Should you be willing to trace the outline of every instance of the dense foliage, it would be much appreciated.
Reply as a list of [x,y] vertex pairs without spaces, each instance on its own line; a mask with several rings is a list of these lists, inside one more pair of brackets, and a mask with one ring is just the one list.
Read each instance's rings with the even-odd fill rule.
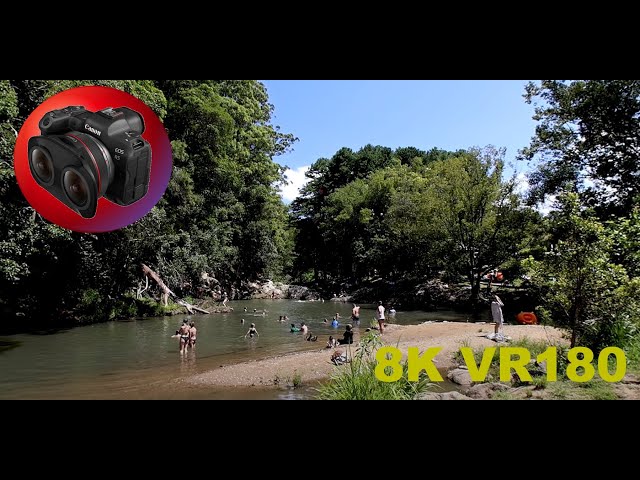
[[[153,302],[135,301],[133,293],[141,280],[140,263],[148,264],[181,296],[201,297],[236,291],[248,280],[288,278],[333,292],[380,286],[381,300],[389,289],[403,283],[410,287],[435,278],[468,288],[472,304],[479,305],[481,278],[495,268],[508,270],[512,281],[526,272],[542,318],[570,330],[573,343],[598,349],[610,345],[636,345],[640,311],[640,174],[638,168],[640,113],[640,81],[621,80],[544,81],[528,85],[524,99],[536,105],[537,132],[521,156],[532,164],[527,197],[521,199],[514,179],[505,175],[504,152],[492,147],[450,151],[368,145],[358,150],[342,148],[331,157],[318,159],[307,171],[308,182],[288,210],[277,193],[285,171],[273,159],[291,148],[296,139],[271,124],[272,110],[265,87],[257,81],[183,80],[0,80],[0,308],[5,326],[17,319],[60,322],[63,318],[99,320],[154,310]],[[122,89],[144,100],[163,120],[173,143],[174,172],[164,198],[144,219],[121,231],[98,235],[84,235],[63,230],[41,219],[24,200],[15,181],[12,162],[15,139],[23,121],[38,104],[56,92],[78,85],[105,85]],[[545,201],[552,213],[544,216],[534,207]]]
[[535,105],[536,133],[529,147],[523,150],[523,158],[537,161],[537,169],[531,177],[531,200],[536,201],[544,200],[545,195],[560,193],[569,183],[580,193],[581,203],[595,207],[601,217],[606,215],[625,216],[638,203],[640,191],[640,172],[637,165],[640,151],[640,80],[544,80],[538,83],[529,83],[525,97],[527,101]]
[[392,281],[409,277],[417,279],[436,276],[441,272],[450,278],[466,281],[472,287],[472,298],[478,298],[481,277],[491,270],[519,258],[529,248],[533,237],[529,231],[536,226],[539,215],[529,208],[523,206],[514,191],[514,181],[503,181],[503,152],[490,147],[483,150],[448,152],[437,150],[426,152],[414,148],[392,149],[368,146],[357,152],[343,148],[330,159],[320,159],[309,170],[310,181],[292,207],[297,233],[297,274],[320,282],[355,285],[378,278]]
[[530,146],[522,151],[522,157],[537,164],[529,178],[531,185],[529,200],[534,203],[556,199],[554,210],[546,221],[547,252],[543,256],[527,261],[534,286],[540,293],[540,312],[551,321],[570,330],[572,345],[585,345],[597,350],[610,345],[624,346],[629,351],[637,351],[640,344],[639,266],[640,242],[640,171],[637,164],[640,151],[640,80],[545,80],[527,85],[526,101],[536,104],[535,119],[539,122]]
[[[271,124],[272,110],[265,87],[257,81],[185,80],[1,80],[0,85],[0,306],[10,320],[16,314],[32,319],[57,322],[64,317],[84,317],[98,320],[122,313],[137,313],[130,305],[118,305],[141,279],[140,263],[144,262],[156,270],[178,294],[196,296],[221,287],[228,291],[242,281],[265,277],[277,278],[283,275],[291,255],[292,239],[287,230],[287,211],[277,192],[284,171],[272,158],[290,149],[295,139]],[[173,174],[165,196],[144,219],[121,231],[98,235],[83,235],[61,229],[40,218],[27,204],[17,186],[13,172],[13,146],[21,124],[36,106],[52,94],[78,85],[103,85],[122,89],[143,100],[163,119],[172,142],[174,157]],[[202,281],[203,272],[217,280],[204,285]]]
[[578,345],[587,346],[596,352],[607,346],[628,344],[637,331],[637,322],[640,317],[640,278],[630,278],[623,267],[612,262],[612,239],[602,224],[595,219],[589,211],[581,211],[577,194],[565,191],[557,200],[557,209],[548,217],[551,247],[540,260],[529,259],[528,266],[533,284],[539,288],[543,303],[539,309],[541,316],[561,327],[565,327],[571,334],[571,348]]

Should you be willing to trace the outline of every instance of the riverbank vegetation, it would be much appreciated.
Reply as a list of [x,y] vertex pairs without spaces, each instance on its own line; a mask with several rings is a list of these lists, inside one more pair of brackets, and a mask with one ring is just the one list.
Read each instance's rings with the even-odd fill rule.
[[[567,356],[569,349],[567,343],[556,343],[539,340],[531,340],[526,338],[511,342],[507,345],[498,346],[489,367],[487,376],[482,383],[496,385],[500,380],[500,368],[499,361],[501,348],[523,348],[529,352],[532,360],[525,368],[531,376],[531,381],[524,381],[514,373],[510,382],[503,383],[500,389],[493,390],[489,388],[483,390],[490,399],[557,399],[611,400],[619,398],[614,385],[603,380],[596,375],[588,381],[580,383],[572,381],[567,378],[566,372],[569,361]],[[537,356],[545,352],[550,346],[556,348],[557,354],[556,370],[557,374],[557,381],[547,381],[547,374],[549,367],[545,361],[539,363],[535,360]],[[486,348],[472,348],[476,365],[480,365]],[[458,364],[463,365],[465,361],[458,350],[454,355],[454,359]],[[616,370],[615,362],[610,362],[609,367],[610,372]],[[596,372],[598,368],[595,360],[592,364]],[[579,367],[580,376],[584,373],[583,367]]]
[[[149,265],[180,298],[237,299],[247,295],[246,284],[271,279],[308,286],[329,297],[334,293],[350,293],[359,301],[381,300],[407,307],[457,306],[477,312],[486,311],[482,278],[496,268],[510,285],[501,288],[508,320],[521,310],[534,311],[542,321],[566,328],[572,344],[589,346],[595,351],[612,344],[637,353],[640,310],[640,179],[636,166],[640,147],[640,80],[541,81],[528,85],[524,101],[536,104],[536,130],[530,145],[522,150],[519,160],[529,162],[529,177],[508,176],[504,150],[489,146],[455,150],[366,145],[361,148],[341,148],[332,156],[316,160],[307,173],[309,181],[291,206],[284,205],[277,192],[286,179],[276,157],[292,149],[297,138],[273,125],[267,89],[258,81],[180,80],[0,80],[0,305],[2,330],[25,329],[31,324],[97,321],[144,314],[161,299],[156,284],[146,288],[140,265]],[[120,231],[95,236],[69,232],[48,223],[31,210],[18,189],[13,172],[13,146],[22,122],[42,100],[64,89],[81,85],[106,85],[125,90],[145,101],[163,120],[172,143],[174,162],[172,178],[163,199],[144,219]]]
[[331,400],[414,400],[422,393],[435,388],[435,384],[430,382],[428,377],[423,371],[417,383],[407,381],[408,367],[407,362],[403,362],[403,374],[398,382],[381,382],[376,376],[375,372],[377,364],[375,356],[377,350],[384,345],[376,332],[372,331],[361,338],[357,346],[343,346],[348,362],[335,370],[329,381],[321,386],[318,390],[318,399]]

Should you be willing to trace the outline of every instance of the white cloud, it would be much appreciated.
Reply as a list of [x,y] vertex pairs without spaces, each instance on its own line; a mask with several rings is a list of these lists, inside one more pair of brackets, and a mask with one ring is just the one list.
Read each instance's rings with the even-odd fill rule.
[[520,195],[526,194],[530,187],[526,174],[521,172],[516,175],[516,180],[515,178],[516,183],[515,192]]
[[[537,211],[544,216],[548,215],[554,208],[555,203],[557,198],[556,195],[547,195],[544,202],[536,206]],[[521,172],[516,175],[516,186],[515,191],[520,195],[525,195],[528,191],[530,187],[529,182],[525,173]]]
[[557,195],[548,195],[545,199],[544,203],[537,206],[538,212],[544,216],[547,216],[551,211],[555,209],[555,203],[557,199]]
[[292,202],[299,194],[300,189],[305,186],[309,179],[305,177],[305,173],[309,170],[310,166],[304,166],[293,170],[288,168],[285,172],[285,175],[288,181],[288,184],[281,187],[281,196],[285,202]]

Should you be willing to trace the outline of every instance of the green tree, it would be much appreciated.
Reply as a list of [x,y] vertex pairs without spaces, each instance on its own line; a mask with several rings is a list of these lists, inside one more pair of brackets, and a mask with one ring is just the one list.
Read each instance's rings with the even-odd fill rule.
[[538,288],[541,294],[542,304],[539,309],[543,317],[568,330],[571,337],[571,346],[586,346],[597,352],[608,346],[623,346],[631,337],[640,316],[640,280],[629,278],[624,268],[611,262],[611,252],[612,242],[603,225],[595,219],[592,211],[581,209],[577,193],[567,191],[560,195],[556,204],[557,210],[551,213],[549,223],[553,241],[552,247],[540,260],[528,259],[526,263],[532,283]]
[[[0,80],[0,307],[10,314],[20,312],[31,318],[81,320],[80,314],[93,321],[117,316],[117,303],[135,289],[141,277],[140,262],[152,266],[178,294],[195,296],[203,292],[202,273],[214,276],[226,290],[254,278],[283,276],[291,263],[292,238],[285,206],[278,195],[278,186],[283,180],[283,168],[273,161],[276,156],[289,150],[296,139],[292,135],[280,132],[271,122],[273,109],[264,86],[256,81],[186,80]],[[27,204],[17,186],[13,172],[13,148],[16,136],[24,120],[46,98],[65,89],[83,85],[104,85],[127,91],[147,103],[163,120],[171,138],[174,157],[174,170],[165,195],[153,210],[137,223],[119,231],[97,235],[85,235],[65,231],[41,219]]]
[[624,266],[630,277],[640,277],[640,207],[635,207],[627,217],[621,217],[607,223],[607,228],[613,243],[613,258],[617,264]]
[[428,187],[421,199],[417,201],[423,210],[417,224],[430,233],[435,251],[444,261],[443,267],[453,275],[464,275],[471,287],[471,297],[473,304],[479,300],[481,276],[521,256],[531,245],[533,237],[530,230],[536,221],[536,214],[529,209],[521,207],[519,197],[514,194],[514,181],[502,182],[504,151],[489,147],[483,150],[471,150],[464,155],[433,163],[426,176]]
[[[395,151],[387,147],[367,145],[356,152],[348,148],[342,148],[330,159],[324,158],[318,159],[305,174],[309,181],[291,205],[292,224],[296,227],[295,244],[296,257],[294,269],[298,276],[303,276],[305,272],[312,271],[314,280],[333,281],[340,282],[346,278],[356,281],[364,275],[372,274],[373,269],[387,271],[388,255],[379,256],[379,252],[386,251],[390,244],[386,231],[382,226],[389,203],[389,196],[395,187],[385,184],[384,175],[375,179],[377,186],[368,183],[367,179],[372,173],[404,164],[417,172],[435,160],[444,158],[450,153],[436,149],[426,152],[413,147],[399,148]],[[332,228],[331,223],[338,215],[341,220],[338,228]],[[354,185],[341,193],[337,194],[343,187],[348,187]],[[350,197],[357,203],[350,205]],[[356,230],[366,225],[363,231]],[[363,194],[368,198],[357,198]],[[376,205],[367,205],[370,201]]]
[[534,118],[538,123],[531,145],[522,151],[522,158],[529,160],[539,159],[538,167],[530,176],[532,202],[543,201],[546,195],[560,193],[570,183],[579,193],[583,204],[595,207],[601,219],[611,214],[618,215],[628,212],[637,200],[640,193],[640,178],[638,174],[637,160],[640,152],[640,80],[544,80],[537,84],[531,83],[527,86],[525,99],[536,106]]

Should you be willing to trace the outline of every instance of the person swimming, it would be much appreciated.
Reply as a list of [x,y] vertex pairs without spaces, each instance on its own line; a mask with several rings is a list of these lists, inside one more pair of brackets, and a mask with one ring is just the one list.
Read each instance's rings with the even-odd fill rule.
[[290,332],[294,333],[295,332],[300,332],[300,328],[296,327],[294,323],[292,323],[291,326]]

